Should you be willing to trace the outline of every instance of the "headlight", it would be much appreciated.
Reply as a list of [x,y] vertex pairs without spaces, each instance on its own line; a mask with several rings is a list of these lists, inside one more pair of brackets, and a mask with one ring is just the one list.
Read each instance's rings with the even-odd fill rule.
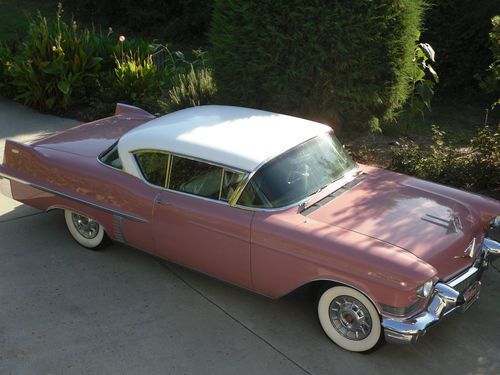
[[426,298],[430,293],[432,291],[433,283],[432,279],[430,279],[422,285],[423,286],[418,287],[416,291],[418,296],[422,298]]
[[498,242],[500,242],[500,216],[495,216],[490,222],[490,227],[487,233],[487,236],[494,240]]

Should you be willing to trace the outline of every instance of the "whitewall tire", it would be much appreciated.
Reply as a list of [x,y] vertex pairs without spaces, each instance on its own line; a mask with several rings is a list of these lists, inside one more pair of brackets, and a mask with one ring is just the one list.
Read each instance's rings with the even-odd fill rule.
[[69,210],[65,210],[65,218],[68,229],[73,238],[81,245],[90,249],[97,250],[102,245],[104,238],[104,228],[96,221]]
[[334,286],[327,289],[322,293],[318,302],[318,315],[321,326],[328,337],[336,344],[344,349],[355,352],[367,352],[373,350],[381,341],[382,330],[379,315],[376,309],[368,298],[358,291],[352,288],[343,286]]

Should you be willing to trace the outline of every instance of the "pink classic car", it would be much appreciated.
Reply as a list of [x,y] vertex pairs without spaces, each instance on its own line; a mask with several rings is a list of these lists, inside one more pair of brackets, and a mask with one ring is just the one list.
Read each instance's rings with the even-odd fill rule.
[[114,116],[78,126],[27,145],[8,140],[5,149],[4,165],[0,165],[0,185],[5,195],[41,210],[64,209],[67,226],[75,241],[88,248],[97,249],[107,237],[272,298],[278,298],[308,283],[318,288],[318,319],[327,336],[342,348],[358,352],[371,351],[385,340],[397,343],[414,343],[433,325],[452,313],[464,311],[479,298],[481,276],[491,260],[500,254],[500,244],[487,236],[500,225],[500,202],[488,198],[376,168],[356,164],[347,154],[329,127],[303,119],[251,109],[223,106],[205,106],[187,109],[157,118],[138,108],[119,104]]

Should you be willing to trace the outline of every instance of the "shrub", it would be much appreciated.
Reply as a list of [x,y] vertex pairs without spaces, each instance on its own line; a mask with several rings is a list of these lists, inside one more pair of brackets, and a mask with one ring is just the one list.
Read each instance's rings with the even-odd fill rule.
[[111,71],[107,73],[106,77],[102,77],[102,90],[101,97],[108,97],[108,101],[122,102],[141,107],[154,112],[158,110],[158,105],[157,101],[161,94],[162,83],[166,81],[167,70],[159,71],[153,63],[150,54],[142,57],[139,51],[134,52],[130,51],[119,57],[115,57],[115,68]]
[[485,0],[481,1],[469,0],[440,0],[438,1],[431,1],[432,5],[425,17],[423,39],[431,44],[436,50],[438,54],[436,67],[440,74],[440,82],[439,91],[449,92],[455,96],[458,94],[470,97],[478,91],[478,82],[475,77],[482,76],[492,60],[488,35],[491,28],[491,18],[500,12],[499,0]]
[[426,110],[431,111],[431,100],[434,94],[434,86],[439,81],[439,77],[431,64],[435,62],[435,53],[432,47],[426,43],[418,43],[415,49],[413,61],[413,68],[410,72],[410,86],[411,88],[410,95],[406,109],[406,134],[413,123],[416,115],[421,114],[423,118]]
[[408,97],[410,88],[408,83],[417,35],[424,6],[424,0],[384,0],[364,1],[342,0],[333,2],[296,0],[279,0],[265,3],[254,0],[216,0],[209,37],[213,45],[214,71],[221,101],[228,103],[297,114],[310,118],[334,121],[340,117],[349,127],[378,129],[379,120],[391,118]]
[[500,15],[494,16],[491,21],[492,23],[492,29],[489,35],[491,43],[491,50],[493,57],[493,62],[489,65],[488,72],[481,79],[480,85],[486,92],[495,94],[497,95],[496,100],[493,106],[500,105],[500,98],[498,97],[500,90]]
[[84,97],[86,85],[96,78],[99,71],[102,58],[97,55],[99,44],[99,38],[92,32],[87,29],[80,29],[75,20],[68,24],[61,19],[62,9],[59,5],[55,20],[49,22],[39,14],[36,18],[30,21],[27,39],[20,47],[20,53],[7,59],[8,54],[2,53],[3,57],[1,59],[4,81],[3,86],[6,93],[15,92],[15,100],[22,100],[27,104],[41,109],[66,108],[75,97]]
[[[30,22],[28,38],[21,43],[20,48],[0,46],[0,93],[18,100],[22,100],[27,104],[43,110],[64,110],[71,115],[86,119],[110,113],[116,102],[124,102],[142,107],[151,112],[157,112],[161,109],[159,101],[163,93],[177,85],[173,95],[178,100],[177,107],[184,100],[202,104],[207,101],[213,90],[212,74],[206,67],[208,63],[207,53],[201,50],[193,50],[193,61],[188,61],[182,52],[171,52],[167,45],[149,43],[142,39],[126,38],[122,35],[116,37],[110,27],[106,35],[93,29],[80,29],[74,20],[69,25],[61,19],[62,8],[59,4],[55,19],[50,21],[40,15]],[[81,113],[81,104],[90,107]]]
[[0,45],[0,93],[8,97],[13,97],[15,94],[14,89],[10,83],[8,73],[8,71],[11,67],[12,63],[13,55],[10,49],[5,46]]
[[211,104],[216,93],[216,88],[211,69],[203,68],[198,70],[191,66],[191,70],[185,74],[183,73],[178,75],[174,80],[174,84],[168,93],[168,100],[163,106],[169,111],[174,111],[189,107]]
[[495,130],[487,126],[482,127],[472,139],[467,150],[459,150],[444,138],[446,134],[437,127],[433,125],[433,145],[429,148],[425,148],[411,142],[407,143],[393,151],[390,168],[396,171],[416,176],[421,178],[470,190],[491,193],[500,187],[500,123]]

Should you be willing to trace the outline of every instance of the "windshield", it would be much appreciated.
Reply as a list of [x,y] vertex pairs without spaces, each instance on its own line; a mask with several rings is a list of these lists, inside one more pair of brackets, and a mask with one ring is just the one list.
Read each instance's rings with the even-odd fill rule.
[[297,146],[270,161],[258,170],[247,185],[238,201],[238,205],[263,208],[278,208],[296,203],[309,196],[339,179],[347,172],[356,167],[355,163],[350,157],[336,137],[331,132],[316,137]]

